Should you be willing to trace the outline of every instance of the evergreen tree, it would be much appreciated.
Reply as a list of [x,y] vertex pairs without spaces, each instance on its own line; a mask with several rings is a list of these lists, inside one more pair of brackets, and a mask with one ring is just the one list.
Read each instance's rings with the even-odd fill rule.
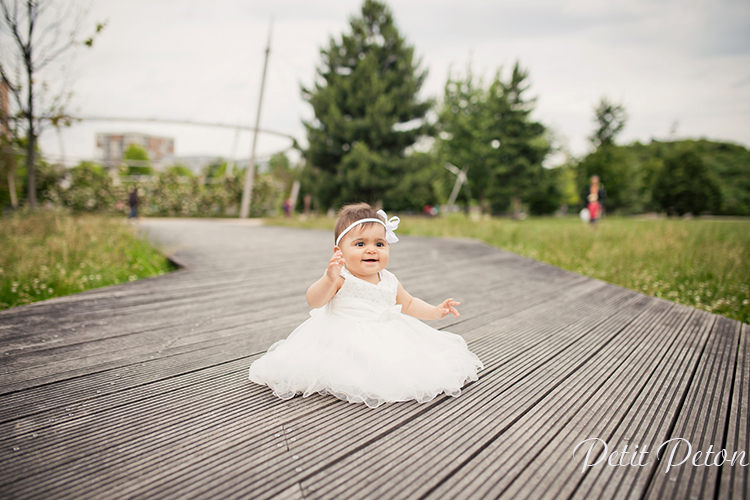
[[[462,189],[459,193],[458,202],[468,203],[467,191],[475,198],[486,211],[490,211],[487,195],[491,177],[491,166],[486,158],[491,145],[487,137],[485,121],[487,117],[484,108],[487,98],[486,91],[481,80],[475,81],[470,66],[464,78],[450,74],[444,88],[444,96],[440,107],[438,124],[440,131],[436,147],[439,159],[449,162],[461,169],[468,166],[467,182],[469,189]],[[452,175],[446,171],[442,176]]]
[[372,0],[365,0],[360,16],[350,19],[351,32],[336,40],[332,38],[327,48],[321,50],[322,62],[317,71],[318,79],[312,89],[302,88],[303,97],[312,105],[315,117],[311,122],[304,122],[309,145],[305,155],[309,167],[302,178],[305,190],[311,193],[318,208],[334,207],[352,201],[383,202],[388,209],[410,208],[411,202],[400,195],[404,183],[414,181],[423,163],[407,154],[407,150],[420,137],[430,133],[430,127],[423,118],[433,103],[420,100],[417,95],[426,77],[426,71],[420,71],[414,57],[414,48],[406,43],[395,25],[391,11],[382,3]]
[[526,98],[528,72],[521,69],[517,62],[509,80],[503,81],[499,71],[486,89],[481,82],[475,82],[470,68],[465,79],[449,77],[440,114],[441,133],[438,148],[442,157],[459,167],[470,166],[467,175],[472,194],[485,212],[504,212],[511,204],[516,216],[522,202],[528,202],[532,196],[538,209],[548,211],[548,205],[539,201],[544,194],[557,191],[541,164],[550,148],[545,136],[545,127],[540,123],[533,121],[530,116],[534,108],[535,98]]
[[[507,200],[512,201],[513,216],[518,216],[521,201],[528,201],[532,197],[537,200],[545,195],[539,193],[551,192],[551,178],[543,168],[542,163],[550,149],[545,136],[546,128],[541,123],[533,121],[530,116],[534,109],[536,98],[527,98],[525,94],[529,87],[527,82],[528,71],[522,70],[516,61],[509,82],[503,82],[498,73],[490,86],[486,108],[489,114],[488,125],[488,132],[492,138],[493,152],[490,156],[494,165],[492,180],[493,211],[500,211],[507,206]],[[540,208],[543,203],[536,203]]]

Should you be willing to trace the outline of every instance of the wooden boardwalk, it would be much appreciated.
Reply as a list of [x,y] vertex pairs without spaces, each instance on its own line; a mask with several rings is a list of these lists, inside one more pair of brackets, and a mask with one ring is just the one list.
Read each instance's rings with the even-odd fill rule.
[[[388,404],[376,409],[319,396],[282,401],[246,379],[248,366],[276,340],[285,337],[309,315],[303,293],[322,273],[333,243],[329,232],[185,220],[142,221],[142,225],[186,267],[175,273],[0,312],[0,498],[5,499],[225,499],[420,499],[549,498],[750,499],[749,461],[750,333],[748,325],[626,290],[470,241],[405,237],[392,250],[390,268],[412,294],[434,303],[452,295],[462,302],[460,318],[437,321],[433,325],[462,335],[487,366],[459,398],[439,397],[431,402]],[[632,455],[585,467],[586,443],[573,455],[576,444],[595,437],[607,443],[609,451],[649,451],[631,462]],[[666,472],[669,453],[656,460],[656,447],[674,438],[683,438],[672,463],[681,461],[691,443],[692,458]],[[707,466],[722,448],[736,465]]]

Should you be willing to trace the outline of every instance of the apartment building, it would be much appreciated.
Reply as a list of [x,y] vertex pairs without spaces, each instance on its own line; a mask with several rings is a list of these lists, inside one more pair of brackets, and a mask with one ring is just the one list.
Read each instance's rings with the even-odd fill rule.
[[135,144],[142,147],[147,153],[152,166],[158,171],[166,165],[174,162],[174,138],[153,136],[145,134],[132,132],[130,133],[96,133],[96,142],[98,155],[102,162],[110,168],[117,168],[121,163],[124,153],[130,145]]

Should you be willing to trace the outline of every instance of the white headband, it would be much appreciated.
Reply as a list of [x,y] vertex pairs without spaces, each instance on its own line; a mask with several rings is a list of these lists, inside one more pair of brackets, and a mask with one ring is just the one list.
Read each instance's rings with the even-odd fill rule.
[[378,215],[382,216],[385,221],[375,218],[366,218],[355,221],[339,234],[335,244],[338,246],[344,235],[357,225],[364,223],[371,222],[378,223],[384,226],[386,230],[386,240],[390,245],[399,241],[399,240],[394,231],[398,228],[400,218],[395,216],[388,220],[386,213],[382,209],[377,212]]

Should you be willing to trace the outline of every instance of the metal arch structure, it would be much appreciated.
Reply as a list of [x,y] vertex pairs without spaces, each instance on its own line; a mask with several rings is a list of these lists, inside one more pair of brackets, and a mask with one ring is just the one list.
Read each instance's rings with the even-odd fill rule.
[[[190,120],[150,118],[118,117],[86,116],[71,116],[70,118],[74,120],[87,121],[133,122],[144,123],[148,122],[153,123],[202,126],[229,129],[234,130],[255,131],[256,127],[240,124],[231,124],[215,122],[206,122]],[[298,142],[295,137],[286,133],[272,130],[257,128],[258,132],[260,132],[285,138],[292,141],[291,147],[298,148]]]

